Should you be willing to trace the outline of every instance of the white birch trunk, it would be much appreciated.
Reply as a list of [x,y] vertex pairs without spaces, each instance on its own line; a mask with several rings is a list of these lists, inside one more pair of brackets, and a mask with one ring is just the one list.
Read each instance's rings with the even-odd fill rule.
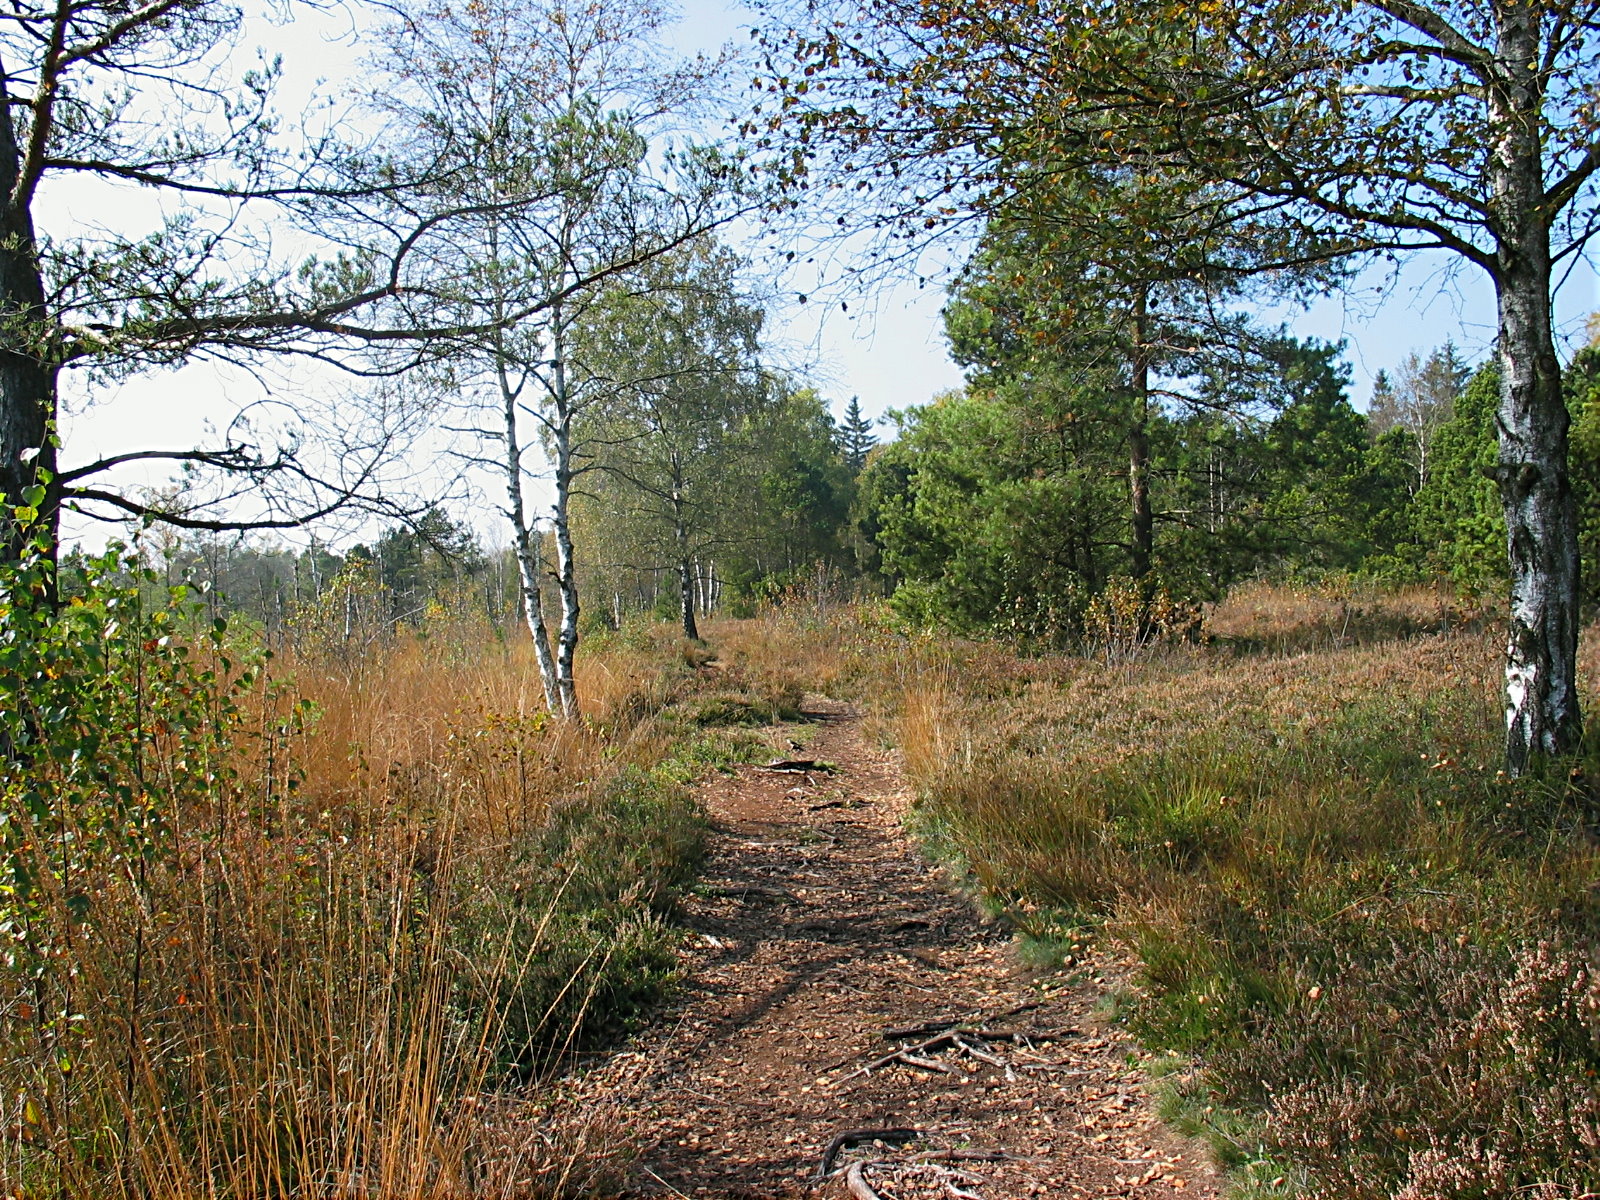
[[534,643],[547,710],[554,714],[561,711],[556,670],[544,622],[541,584],[543,565],[538,531],[530,526],[527,518],[515,393],[506,379],[502,362],[499,370],[503,407],[505,457],[504,461],[509,515],[512,521],[514,550],[518,564],[522,617]]
[[554,525],[557,553],[557,581],[561,602],[561,615],[556,654],[556,672],[561,712],[569,719],[579,715],[575,681],[575,653],[579,638],[578,624],[580,609],[570,517],[571,491],[575,475],[572,452],[572,397],[569,391],[565,355],[565,331],[561,306],[553,310],[551,365],[556,494],[554,504]]
[[1544,209],[1541,132],[1542,86],[1537,74],[1540,40],[1538,8],[1497,4],[1501,76],[1490,92],[1490,129],[1495,132],[1490,171],[1497,249],[1496,276],[1502,373],[1497,474],[1506,517],[1511,585],[1505,704],[1508,771],[1517,775],[1578,748],[1582,727],[1576,684],[1578,625],[1578,552],[1575,509],[1568,471],[1568,419],[1551,328],[1549,224]]

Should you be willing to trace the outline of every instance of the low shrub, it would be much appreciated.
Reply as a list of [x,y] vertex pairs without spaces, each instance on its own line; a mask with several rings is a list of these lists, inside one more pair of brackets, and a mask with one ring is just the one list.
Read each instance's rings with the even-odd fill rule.
[[1241,1193],[1280,1194],[1283,1186],[1325,1197],[1487,1200],[1600,1192],[1600,990],[1595,973],[1600,884],[1591,766],[1517,782],[1500,776],[1499,647],[1475,616],[1433,592],[1274,593],[1262,584],[1233,605],[1228,639],[1127,658],[1018,657],[980,643],[897,641],[872,626],[835,633],[822,665],[894,714],[890,728],[920,794],[913,819],[926,844],[991,908],[1010,916],[1037,956],[1071,959],[1096,926],[1133,951],[1140,969],[1123,1013],[1144,1041],[1192,1064],[1178,1090],[1240,1171]]

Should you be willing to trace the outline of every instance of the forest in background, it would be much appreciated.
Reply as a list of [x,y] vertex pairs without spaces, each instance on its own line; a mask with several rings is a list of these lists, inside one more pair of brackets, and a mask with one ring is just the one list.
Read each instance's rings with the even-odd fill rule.
[[[838,420],[813,388],[778,389],[747,411],[700,413],[682,432],[686,470],[671,478],[672,443],[655,428],[629,434],[624,455],[596,452],[572,506],[585,629],[615,631],[637,616],[676,620],[691,638],[711,615],[748,616],[795,589],[886,597],[907,626],[1002,638],[1026,650],[1079,650],[1112,636],[1142,641],[1203,633],[1202,610],[1245,581],[1358,581],[1391,586],[1443,583],[1470,599],[1494,596],[1506,583],[1504,518],[1493,477],[1498,370],[1493,360],[1473,368],[1450,343],[1380,371],[1369,413],[1353,408],[1341,347],[1275,335],[1220,348],[1189,377],[1166,379],[1142,412],[1112,371],[1039,346],[1038,330],[1000,338],[995,327],[1016,314],[957,290],[946,316],[950,341],[969,369],[968,387],[890,416],[876,430],[853,399]],[[211,609],[279,636],[301,605],[345,604],[354,641],[403,625],[417,629],[427,611],[475,608],[502,639],[520,622],[515,556],[486,548],[460,516],[435,508],[339,554],[322,546],[296,551],[243,535],[143,535],[148,557],[165,582],[201,585]],[[1567,366],[1564,385],[1573,424],[1573,469],[1587,605],[1599,600],[1600,480],[1600,343],[1590,343]],[[1143,446],[1137,467],[1130,466],[1130,439]],[[1027,347],[1021,359],[1007,358],[1006,345]]]

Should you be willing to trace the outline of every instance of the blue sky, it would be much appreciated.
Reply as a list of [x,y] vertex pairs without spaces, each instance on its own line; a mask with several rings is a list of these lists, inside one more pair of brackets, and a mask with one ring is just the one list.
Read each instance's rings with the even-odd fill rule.
[[[855,395],[869,416],[925,402],[939,391],[960,384],[960,374],[946,353],[940,329],[941,287],[906,281],[882,285],[868,293],[834,293],[827,302],[796,303],[798,291],[815,292],[814,283],[778,278],[774,288],[780,298],[769,325],[787,360],[800,364],[839,411]],[[1437,254],[1412,257],[1397,273],[1374,269],[1357,278],[1344,292],[1315,303],[1308,312],[1274,312],[1299,335],[1347,341],[1355,403],[1364,408],[1375,372],[1392,368],[1411,350],[1423,352],[1452,338],[1470,361],[1482,360],[1493,338],[1493,291],[1478,271]],[[180,371],[140,377],[99,395],[94,405],[67,417],[65,428],[71,461],[158,443],[173,448],[203,437],[207,422],[225,423],[227,407],[259,391],[260,382],[238,369],[201,363]],[[352,29],[352,8],[314,12],[303,9],[292,24],[268,31],[286,66],[280,108],[289,113],[317,90],[331,91],[359,65],[362,49]],[[722,0],[689,0],[677,30],[677,49],[690,52],[748,44],[749,12]],[[1594,272],[1585,265],[1576,270],[1557,297],[1558,327],[1572,345],[1578,344],[1587,315],[1600,307]],[[55,197],[67,219],[95,220],[100,200],[88,193]],[[785,249],[754,244],[746,248],[759,261],[762,250]]]

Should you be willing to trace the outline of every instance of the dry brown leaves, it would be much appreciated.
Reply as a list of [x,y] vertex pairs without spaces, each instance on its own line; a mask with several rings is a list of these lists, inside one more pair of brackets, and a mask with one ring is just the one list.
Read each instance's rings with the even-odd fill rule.
[[857,1200],[1004,1200],[1040,1196],[1214,1196],[1215,1180],[1198,1147],[1181,1143],[1159,1126],[1152,1112],[1135,1047],[1093,1013],[1118,968],[1105,958],[1074,979],[1041,977],[1018,966],[1004,931],[984,922],[908,844],[901,825],[909,800],[893,756],[865,742],[856,715],[839,705],[816,701],[810,725],[779,733],[805,739],[806,757],[837,769],[800,776],[751,768],[707,782],[702,793],[716,824],[708,878],[687,915],[695,940],[685,959],[687,981],[673,1013],[623,1051],[606,1057],[575,1082],[578,1102],[622,1103],[638,1153],[628,1195],[743,1199],[856,1195]]

